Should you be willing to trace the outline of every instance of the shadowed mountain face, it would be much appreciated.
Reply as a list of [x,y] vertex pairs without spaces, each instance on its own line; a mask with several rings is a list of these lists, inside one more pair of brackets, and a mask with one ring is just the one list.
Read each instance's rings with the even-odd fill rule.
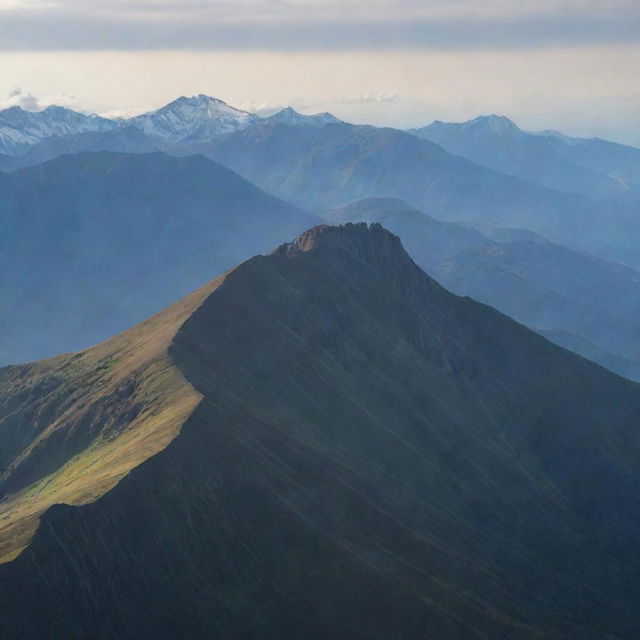
[[375,198],[351,203],[328,212],[324,217],[331,223],[358,222],[378,222],[399,236],[410,254],[423,269],[451,291],[491,305],[556,342],[624,376],[640,381],[640,273],[630,268],[554,244],[532,234],[495,233],[495,241],[472,229],[459,225],[437,221],[399,200]]
[[487,306],[450,294],[423,273],[404,252],[398,239],[378,226],[317,227],[269,256],[253,258],[231,272],[199,302],[169,343],[168,358],[203,398],[166,449],[133,470],[97,502],[80,508],[57,505],[48,512],[31,545],[16,560],[0,567],[0,633],[3,638],[318,638],[568,640],[631,640],[638,629],[640,480],[639,387],[555,346]]
[[0,364],[13,363],[82,348],[114,335],[162,308],[238,262],[293,237],[317,221],[313,217],[265,193],[231,171],[203,157],[177,158],[159,153],[146,154],[82,153],[0,176],[0,200],[2,204],[0,267],[3,282],[0,306]]

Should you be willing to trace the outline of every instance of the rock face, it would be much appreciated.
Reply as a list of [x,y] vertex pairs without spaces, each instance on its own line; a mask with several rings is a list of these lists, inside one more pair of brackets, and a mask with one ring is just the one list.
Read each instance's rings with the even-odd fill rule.
[[182,323],[167,347],[170,360],[202,398],[174,440],[162,451],[136,468],[98,501],[82,507],[56,506],[49,510],[31,545],[13,562],[0,566],[0,635],[4,638],[214,638],[237,639],[315,638],[571,640],[632,640],[639,624],[640,552],[636,526],[640,515],[639,434],[640,388],[558,347],[492,309],[444,290],[413,263],[396,238],[377,224],[315,228],[269,255],[252,258],[224,276]]

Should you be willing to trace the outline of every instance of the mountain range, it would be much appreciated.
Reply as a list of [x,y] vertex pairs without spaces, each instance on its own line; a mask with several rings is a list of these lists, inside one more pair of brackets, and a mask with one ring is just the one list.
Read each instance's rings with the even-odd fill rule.
[[[389,197],[402,199],[437,219],[488,228],[501,227],[530,230],[565,245],[637,267],[640,263],[639,228],[640,192],[638,186],[640,150],[600,140],[581,140],[549,132],[534,135],[520,130],[512,121],[500,116],[481,117],[463,124],[438,123],[410,132],[343,123],[330,114],[302,115],[289,108],[264,118],[230,106],[218,99],[200,95],[191,98],[181,97],[160,109],[127,119],[113,120],[79,114],[60,107],[51,107],[41,112],[24,112],[16,107],[0,113],[0,154],[0,170],[9,171],[39,163],[65,153],[94,151],[147,152],[158,149],[180,156],[200,153],[234,170],[264,190],[308,210],[321,210],[360,198]],[[14,148],[17,137],[22,140],[19,154]]]
[[612,167],[603,156],[594,164],[592,154],[583,154],[587,157],[581,162],[579,156],[584,147],[593,147],[605,141],[577,139],[525,132],[506,117],[492,115],[479,117],[465,123],[448,123],[437,121],[423,128],[412,130],[414,134],[438,144],[450,152],[506,174],[516,176],[561,192],[576,193],[601,199],[614,197],[639,199],[640,195],[640,173],[637,168],[640,163],[640,150],[619,145],[618,154],[631,156],[627,166],[619,174],[620,167]]
[[[156,110],[127,118],[110,119],[94,115],[86,115],[64,107],[52,105],[41,111],[26,111],[19,107],[13,107],[0,111],[0,154],[10,157],[21,158],[34,147],[52,138],[71,138],[80,134],[113,132],[123,128],[126,134],[132,136],[132,151],[137,143],[136,132],[140,132],[146,139],[145,144],[153,143],[165,147],[183,143],[187,144],[208,142],[222,135],[241,130],[258,122],[274,120],[292,125],[308,124],[315,126],[340,121],[329,113],[322,113],[309,116],[301,114],[288,107],[266,118],[233,107],[219,99],[201,94],[193,97],[181,97]],[[18,166],[29,166],[35,159],[24,158]],[[13,169],[9,163],[3,166]]]
[[227,638],[317,638],[567,640],[632,640],[638,630],[640,481],[640,387],[556,346],[488,306],[447,292],[411,261],[397,238],[377,224],[315,227],[269,255],[253,257],[145,323],[93,349],[38,363],[0,370],[2,485],[5,495],[0,544],[10,562],[0,565],[0,635],[4,638]]
[[[295,235],[337,206],[346,220],[379,220],[401,235],[414,259],[445,286],[489,303],[553,340],[628,377],[637,379],[637,270],[640,263],[640,206],[634,197],[640,165],[640,150],[601,140],[571,138],[555,132],[527,133],[502,116],[487,116],[462,124],[438,123],[410,132],[345,123],[330,114],[303,115],[290,108],[262,118],[205,95],[178,99],[160,109],[128,119],[110,120],[54,106],[37,113],[14,108],[0,112],[0,170],[0,195],[4,204],[0,261],[5,278],[0,341],[0,363],[21,362],[87,346],[136,323],[238,261]],[[366,216],[357,201],[382,197],[404,213]],[[210,242],[215,261],[201,251]],[[244,196],[259,193],[250,207]],[[224,173],[221,164],[240,175]]]

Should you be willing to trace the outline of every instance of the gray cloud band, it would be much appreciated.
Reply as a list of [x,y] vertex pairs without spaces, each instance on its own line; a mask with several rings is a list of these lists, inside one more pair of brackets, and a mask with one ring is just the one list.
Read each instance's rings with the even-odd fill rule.
[[311,51],[336,51],[367,49],[520,49],[619,43],[640,43],[640,16],[574,16],[561,19],[535,18],[513,20],[421,20],[384,22],[307,21],[271,22],[219,22],[209,15],[201,16],[198,20],[166,19],[111,15],[29,9],[0,11],[0,50],[130,50],[163,49]]

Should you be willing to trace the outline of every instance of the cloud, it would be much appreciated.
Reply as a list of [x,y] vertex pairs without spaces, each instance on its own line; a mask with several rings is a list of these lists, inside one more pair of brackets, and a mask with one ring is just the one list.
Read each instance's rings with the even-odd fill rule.
[[20,107],[27,111],[40,111],[51,105],[57,105],[67,107],[78,111],[82,111],[78,99],[74,96],[66,94],[52,95],[48,95],[41,97],[37,97],[30,93],[19,88],[15,88],[8,93],[5,99],[0,98],[0,110],[16,106]]
[[0,0],[0,13],[3,27],[0,37],[0,50],[140,50],[163,49],[309,51],[369,49],[500,49],[640,42],[640,11],[636,0],[426,0],[277,0],[110,0]]

